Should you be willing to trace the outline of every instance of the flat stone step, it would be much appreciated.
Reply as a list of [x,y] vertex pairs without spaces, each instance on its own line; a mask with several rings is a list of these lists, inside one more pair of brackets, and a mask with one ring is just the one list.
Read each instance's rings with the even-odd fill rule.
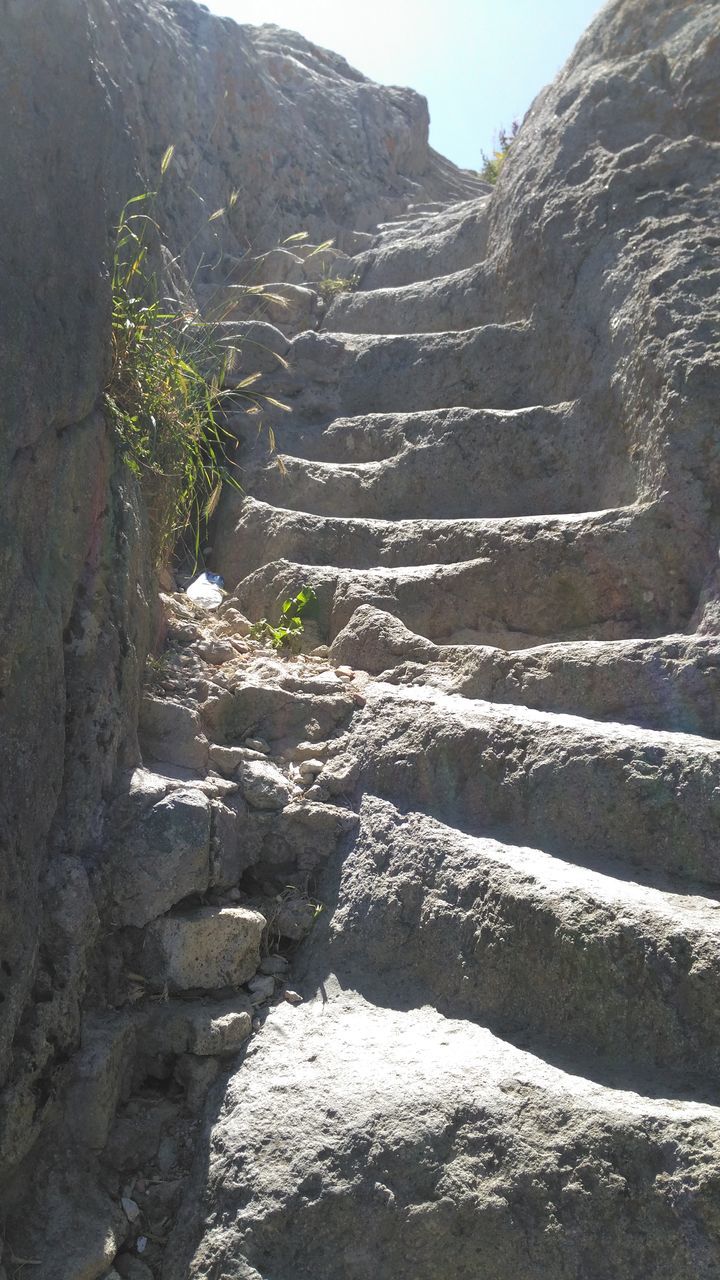
[[484,258],[487,246],[488,218],[488,197],[482,196],[459,207],[454,217],[448,213],[428,218],[425,226],[411,225],[404,228],[395,228],[381,237],[373,248],[355,257],[354,266],[360,275],[360,287],[364,290],[400,286],[419,280],[427,280],[472,266]]
[[196,286],[195,293],[205,320],[212,325],[228,321],[256,321],[267,322],[278,328],[288,337],[309,329],[318,329],[325,308],[318,291],[305,285],[278,282],[265,285],[260,292],[242,285]]
[[[467,832],[543,849],[563,858],[591,865],[610,858],[621,868],[631,867],[682,878],[671,886],[686,891],[686,880],[720,887],[720,747],[717,742],[686,734],[675,734],[445,695],[431,689],[375,684],[365,686],[366,708],[354,720],[346,751],[347,763],[337,762],[336,774],[351,791],[368,790],[404,809],[419,809]],[[332,775],[324,783],[332,789]]]
[[354,289],[337,298],[324,318],[323,328],[329,331],[354,333],[400,334],[414,332],[439,332],[465,329],[503,321],[503,297],[498,291],[496,276],[489,264],[482,262],[462,270],[428,280],[417,281],[398,287],[377,287],[371,290]]
[[720,902],[704,897],[669,893],[573,864],[535,849],[467,836],[420,813],[400,813],[392,804],[367,794],[362,799],[360,830],[343,859],[329,905],[327,936],[328,963],[343,984],[382,998],[395,1005],[431,1003],[447,1015],[468,1017],[509,1038],[549,1054],[561,1052],[597,1071],[599,1065],[665,1073],[667,1086],[717,1087],[720,1076]]
[[634,724],[720,739],[720,638],[712,636],[678,635],[652,639],[543,645],[512,653],[485,646],[459,645],[438,646],[407,630],[398,619],[371,606],[361,606],[333,642],[332,656],[338,663],[356,667],[398,683],[425,684],[467,697]]
[[[283,447],[312,448],[313,431],[300,437],[292,422],[279,431],[279,459],[273,456],[268,463],[244,468],[242,482],[248,494],[276,506],[321,515],[379,519],[500,517],[585,511],[627,503],[634,498],[634,480],[622,444],[609,424],[599,428],[581,404],[510,411],[458,409],[408,415],[383,415],[343,420],[326,433],[328,446],[351,457],[357,450],[359,461],[325,461],[294,455]],[[398,452],[372,460],[363,460],[372,450],[387,451],[393,438]]]
[[398,335],[393,336],[303,332],[282,352],[290,368],[276,372],[269,390],[294,410],[298,422],[329,422],[335,417],[458,407],[516,409],[571,400],[583,388],[558,385],[543,354],[544,341],[526,321],[505,325],[488,325],[460,332]]
[[[644,1096],[593,1084],[506,1044],[482,1028],[422,1008],[403,1012],[375,1007],[326,977],[320,995],[294,1010],[286,1005],[273,1010],[229,1087],[165,1260],[168,1274],[221,1274],[289,1280],[314,1276],[392,1276],[394,1280],[433,1280],[450,1275],[508,1280],[577,1274],[578,1240],[584,1257],[602,1257],[605,1265],[586,1274],[667,1280],[709,1280],[720,1248],[717,1207],[720,1134],[715,1107]],[[675,1188],[692,1195],[691,1227],[680,1229]]]
[[[470,453],[484,446],[484,438],[497,439],[498,444],[515,433],[537,436],[539,440],[565,430],[565,417],[574,414],[576,431],[585,432],[584,423],[591,419],[599,434],[601,447],[607,431],[598,423],[594,404],[581,401],[569,401],[551,405],[531,406],[518,410],[471,409],[460,406],[427,410],[340,416],[328,422],[316,420],[304,421],[289,415],[276,432],[278,450],[293,457],[320,462],[358,464],[393,460],[410,450],[434,447],[443,440],[452,449],[460,446],[466,434]],[[258,438],[257,424],[247,428],[242,436],[251,465],[258,465],[251,455]],[[457,446],[454,440],[456,434],[460,438]],[[266,452],[259,456],[268,461]]]
[[633,507],[601,513],[488,521],[364,521],[322,517],[284,511],[247,499],[240,501],[237,522],[222,536],[216,566],[232,590],[237,584],[241,610],[254,618],[267,613],[304,581],[316,588],[319,629],[331,641],[360,604],[372,604],[398,616],[412,631],[438,642],[496,644],[504,648],[525,648],[549,640],[651,636],[682,628],[692,611],[704,562],[697,549],[672,534],[662,507]]

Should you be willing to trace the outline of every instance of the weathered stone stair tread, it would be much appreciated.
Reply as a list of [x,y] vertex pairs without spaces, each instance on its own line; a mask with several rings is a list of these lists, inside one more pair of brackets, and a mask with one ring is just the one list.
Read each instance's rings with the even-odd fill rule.
[[482,196],[475,200],[458,206],[448,214],[429,215],[420,226],[409,225],[405,230],[394,228],[379,238],[377,244],[354,259],[355,269],[360,273],[360,288],[364,290],[380,287],[397,287],[420,280],[427,280],[472,266],[484,257],[487,241],[488,197]]
[[715,738],[720,736],[720,642],[717,637],[679,634],[652,639],[543,645],[511,654],[496,648],[473,645],[436,645],[406,629],[396,617],[370,606],[361,606],[333,643],[332,652],[337,662],[359,667],[392,682],[424,684],[468,697],[568,713]]
[[504,324],[491,324],[448,333],[413,333],[398,335],[305,332],[297,336],[284,353],[291,369],[274,382],[275,394],[292,406],[300,421],[379,412],[421,410],[459,406],[482,408],[515,409],[572,399],[579,388],[558,385],[541,354],[547,339],[536,332],[526,320]]
[[[192,1274],[234,1275],[243,1279],[308,1280],[318,1276],[393,1276],[393,1280],[469,1280],[479,1276],[502,1280],[575,1273],[578,1237],[585,1257],[603,1257],[609,1235],[628,1276],[668,1280],[711,1280],[718,1243],[718,1116],[713,1107],[664,1099],[647,1100],[634,1093],[593,1084],[500,1041],[485,1029],[423,1009],[400,1012],[373,1006],[326,978],[318,998],[294,1010],[282,1006],[271,1013],[241,1072],[231,1080],[211,1140],[209,1181],[191,1189],[182,1237],[176,1238],[166,1274],[181,1275],[192,1256]],[[674,1186],[692,1186],[693,1210],[687,1229],[679,1229]],[[609,1273],[591,1265],[583,1274],[595,1278]],[[326,1197],[332,1194],[334,1211],[328,1215]]]
[[569,1052],[585,1062],[599,1054],[603,1064],[664,1071],[717,1088],[720,1061],[720,902],[702,897],[667,893],[609,873],[580,867],[536,849],[468,836],[421,813],[400,814],[392,805],[365,794],[361,808],[361,829],[342,864],[337,906],[329,918],[329,962],[335,972],[356,983],[361,972],[363,990],[405,1007],[429,1000],[448,1015],[468,1017],[490,1025],[494,1032]]
[[[328,423],[315,420],[300,422],[289,416],[277,434],[279,445],[293,458],[333,464],[369,464],[393,460],[405,453],[441,444],[451,449],[466,446],[471,459],[475,450],[501,450],[512,439],[524,442],[512,447],[522,456],[523,452],[542,448],[542,441],[558,436],[571,448],[572,432],[590,437],[600,453],[613,432],[597,423],[592,409],[581,402],[568,401],[556,404],[526,407],[518,410],[454,407],[336,417]],[[257,427],[253,426],[247,440],[254,442],[257,437]]]
[[[281,436],[282,445],[321,452],[321,444],[350,458],[356,450],[361,460],[326,461],[282,451],[266,464],[244,469],[243,487],[254,497],[277,506],[320,515],[391,520],[490,517],[579,512],[620,505],[634,497],[628,464],[609,438],[588,422],[584,426],[574,405],[555,408],[499,412],[457,409],[441,413],[344,419],[322,434],[315,450],[311,446],[318,433],[295,431],[291,425]],[[363,455],[390,449],[394,438],[398,452],[372,459]],[[567,465],[572,465],[572,478],[565,477]]]
[[480,263],[445,275],[392,287],[348,291],[337,298],[325,317],[323,327],[328,331],[351,333],[401,334],[411,332],[438,332],[458,330],[501,321],[501,299],[497,297],[494,273],[488,263]]
[[371,248],[386,244],[415,239],[418,230],[433,232],[441,231],[446,232],[462,227],[468,217],[477,214],[477,200],[490,193],[487,189],[468,198],[460,198],[450,202],[430,202],[422,206],[410,205],[404,211],[377,225],[374,237],[375,243]]
[[367,706],[355,724],[350,749],[355,762],[354,783],[403,807],[420,808],[471,833],[542,848],[556,855],[591,865],[609,858],[624,866],[663,872],[713,886],[720,886],[720,748],[716,742],[692,735],[664,732],[446,695],[431,689],[374,684],[365,687]]
[[692,608],[694,577],[703,562],[677,563],[672,542],[658,536],[664,517],[656,508],[500,521],[414,522],[351,521],[279,511],[247,499],[240,519],[233,526],[236,535],[217,562],[229,585],[238,589],[241,606],[251,617],[263,616],[269,598],[282,603],[295,583],[309,582],[317,591],[319,626],[331,641],[360,604],[373,604],[398,616],[411,630],[432,640],[483,643],[518,649],[557,639],[616,639],[655,635],[684,626]]
[[546,570],[552,570],[551,549],[558,543],[564,548],[563,567],[572,567],[574,557],[585,558],[587,540],[593,555],[601,555],[603,543],[617,538],[638,540],[636,555],[650,551],[650,540],[655,534],[655,519],[662,520],[661,509],[652,505],[595,511],[570,512],[554,515],[529,515],[516,517],[387,519],[317,515],[304,510],[284,509],[250,497],[238,498],[240,518],[236,531],[244,546],[247,562],[252,568],[293,552],[306,563],[330,564],[339,567],[367,568],[446,564],[491,557],[498,577],[508,570],[499,557],[511,556],[514,543],[547,558]]

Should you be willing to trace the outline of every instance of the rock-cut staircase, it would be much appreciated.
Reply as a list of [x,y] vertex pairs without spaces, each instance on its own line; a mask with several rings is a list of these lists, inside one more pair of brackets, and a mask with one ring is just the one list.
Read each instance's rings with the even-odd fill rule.
[[321,329],[296,336],[275,386],[295,412],[279,435],[281,462],[246,453],[246,498],[228,497],[217,528],[216,561],[249,617],[263,616],[303,582],[316,588],[318,637],[336,660],[362,673],[357,711],[311,791],[312,798],[356,809],[361,821],[320,883],[326,910],[306,950],[299,982],[306,1003],[274,1010],[228,1088],[203,1167],[204,1207],[181,1241],[192,1275],[270,1280],[318,1277],[403,1280],[711,1280],[720,1274],[720,644],[686,631],[697,595],[697,553],[690,537],[676,538],[664,500],[640,500],[624,442],[571,374],[558,386],[547,373],[549,336],[527,319],[503,322],[485,256],[488,197],[400,217],[352,262],[360,287],[336,299]]

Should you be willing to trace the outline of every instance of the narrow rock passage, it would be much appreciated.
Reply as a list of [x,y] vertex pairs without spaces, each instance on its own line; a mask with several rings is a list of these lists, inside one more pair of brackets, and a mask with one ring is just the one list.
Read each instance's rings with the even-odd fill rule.
[[[538,240],[509,274],[502,210],[525,199],[520,185],[395,219],[351,263],[358,287],[337,297],[319,331],[300,333],[284,350],[289,366],[274,383],[294,415],[278,432],[281,466],[244,441],[246,496],[225,495],[216,530],[215,561],[249,618],[269,615],[304,582],[317,592],[316,640],[357,673],[356,712],[338,732],[306,799],[356,814],[319,880],[324,913],[299,958],[295,978],[304,1003],[272,1009],[237,1071],[216,1095],[184,1220],[171,1243],[168,1276],[274,1280],[332,1278],[414,1280],[714,1280],[720,1264],[720,1114],[718,1110],[720,941],[720,643],[699,630],[715,547],[687,497],[702,469],[680,462],[667,419],[643,445],[634,415],[647,409],[615,337],[634,305],[631,288],[602,330],[586,286],[582,305],[573,292],[595,249],[576,229],[579,206],[611,216],[592,166],[578,158],[573,187],[563,168],[560,249],[551,248],[551,214],[534,209]],[[633,80],[639,107],[605,154],[626,220],[641,238],[674,228],[669,196],[650,232],[638,204],[675,144],[657,138],[658,118]],[[526,285],[554,253],[575,280],[557,279],[556,328],[546,298]],[[628,230],[603,257],[596,288],[619,288]],[[556,87],[540,121],[583,110],[585,81],[570,95]]]

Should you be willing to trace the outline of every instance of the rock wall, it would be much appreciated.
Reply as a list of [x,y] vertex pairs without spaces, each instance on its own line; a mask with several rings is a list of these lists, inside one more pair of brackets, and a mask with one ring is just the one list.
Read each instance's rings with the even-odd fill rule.
[[113,131],[85,7],[67,0],[57,4],[5,5],[1,58],[4,128],[1,150],[3,240],[1,269],[2,509],[2,828],[0,1077],[4,1085],[0,1144],[2,1168],[9,1173],[42,1127],[55,1067],[77,1043],[87,944],[98,923],[82,857],[96,846],[117,758],[133,757],[138,688],[148,637],[148,577],[141,545],[142,520],[133,486],[97,406],[109,355],[108,193],[112,188]]
[[[288,33],[237,27],[184,0],[5,0],[0,55],[0,93],[5,124],[0,142],[0,244],[1,522],[2,573],[0,697],[2,708],[0,919],[2,950],[0,973],[0,1168],[19,1190],[18,1167],[57,1114],[66,1064],[80,1041],[80,1009],[90,987],[96,1005],[107,997],[90,958],[114,911],[112,897],[104,896],[102,829],[117,776],[139,762],[136,725],[143,666],[153,627],[153,583],[144,548],[144,515],[134,483],[98,407],[109,364],[111,230],[124,200],[154,184],[165,147],[177,147],[158,207],[169,250],[192,275],[199,263],[243,257],[249,241],[270,243],[304,226],[328,236],[369,227],[377,217],[409,200],[463,191],[471,180],[428,150],[426,103],[410,91],[378,88],[338,58]],[[207,222],[235,189],[238,199],[225,221]]]
[[[638,494],[650,500],[666,494],[680,528],[717,532],[720,489],[717,446],[717,409],[720,373],[712,348],[720,316],[717,303],[718,111],[716,87],[720,73],[716,7],[712,4],[678,5],[659,0],[632,3],[609,3],[579,44],[563,71],[532,105],[489,212],[488,254],[510,317],[531,314],[539,331],[553,337],[544,350],[550,368],[598,401],[598,413],[622,435],[637,478]],[[716,566],[710,554],[705,566],[709,582]]]
[[[336,54],[317,48],[298,34],[267,25],[257,29],[213,16],[193,0],[91,0],[95,38],[114,85],[115,101],[129,128],[138,168],[154,188],[165,148],[174,144],[177,152],[161,193],[159,219],[175,252],[182,254],[187,274],[245,256],[249,245],[265,250],[287,236],[306,229],[316,241],[369,231],[376,223],[411,200],[442,199],[474,190],[477,179],[456,169],[428,147],[429,116],[426,101],[412,90],[376,86]],[[219,208],[228,208],[227,216],[208,225],[207,218]],[[233,208],[228,207],[232,192],[239,196]]]

